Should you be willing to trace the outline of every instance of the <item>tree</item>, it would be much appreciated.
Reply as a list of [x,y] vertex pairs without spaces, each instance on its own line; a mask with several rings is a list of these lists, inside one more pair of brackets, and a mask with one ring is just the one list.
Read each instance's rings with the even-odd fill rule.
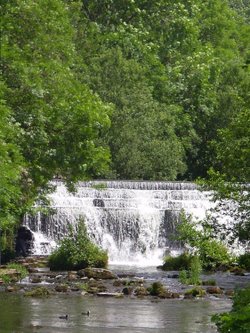
[[2,38],[2,73],[9,90],[5,97],[8,105],[13,111],[14,121],[19,124],[22,134],[19,140],[20,150],[25,160],[25,170],[22,175],[24,202],[33,201],[39,191],[41,191],[54,176],[59,175],[69,183],[85,177],[101,175],[106,168],[109,157],[108,149],[100,144],[98,137],[103,128],[109,125],[109,107],[104,105],[99,98],[77,79],[74,70],[74,66],[77,61],[74,44],[74,30],[71,24],[67,6],[60,0],[46,1],[26,1],[14,0],[3,5],[3,23],[5,27]]
[[1,249],[6,253],[6,249],[13,249],[13,242],[11,241],[7,245],[7,239],[12,236],[16,220],[15,220],[19,213],[19,205],[21,193],[20,186],[20,181],[22,169],[24,165],[24,162],[20,153],[19,148],[17,143],[20,136],[20,130],[18,126],[13,123],[13,117],[11,109],[6,104],[3,98],[4,92],[6,88],[3,81],[0,81],[0,126],[0,262],[1,260]]
[[219,140],[214,143],[216,154],[216,159],[213,168],[209,171],[210,178],[206,184],[215,191],[215,199],[226,199],[231,200],[234,205],[232,205],[234,211],[232,214],[238,216],[240,222],[237,228],[237,236],[239,236],[241,240],[249,240],[250,230],[249,184],[250,180],[250,169],[249,165],[250,155],[249,139],[250,135],[250,109],[245,109],[237,115],[237,116],[231,123],[229,127],[219,131]]

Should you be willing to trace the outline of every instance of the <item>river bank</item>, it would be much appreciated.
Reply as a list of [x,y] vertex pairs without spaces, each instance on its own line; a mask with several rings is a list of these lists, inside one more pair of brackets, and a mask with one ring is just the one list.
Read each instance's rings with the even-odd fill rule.
[[[8,283],[4,283],[4,278],[0,279],[0,291],[14,292],[24,294],[41,287],[48,290],[48,294],[64,293],[68,294],[93,295],[101,297],[122,297],[139,298],[143,297],[167,299],[176,298],[192,298],[196,296],[195,293],[188,292],[195,287],[181,284],[178,279],[179,275],[178,272],[168,272],[159,270],[154,267],[116,266],[109,266],[110,270],[89,268],[77,271],[69,271],[59,272],[51,271],[47,266],[47,257],[33,257],[16,259],[16,262],[27,269],[28,275],[22,280],[15,269],[8,270],[4,273],[9,274],[9,279]],[[203,292],[196,295],[206,297],[214,296],[222,298],[232,297],[235,287],[242,287],[250,282],[250,273],[244,273],[238,275],[228,272],[218,272],[202,275],[203,286],[197,287]],[[152,288],[158,288],[158,291],[152,291]],[[2,273],[5,267],[2,266]]]

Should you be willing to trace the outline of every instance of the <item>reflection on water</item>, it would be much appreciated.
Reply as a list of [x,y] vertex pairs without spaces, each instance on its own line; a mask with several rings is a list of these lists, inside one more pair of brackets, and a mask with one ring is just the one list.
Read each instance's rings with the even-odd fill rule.
[[[0,293],[0,333],[31,333],[35,332],[44,333],[111,333],[115,332],[124,333],[147,333],[151,332],[158,333],[216,333],[215,327],[211,324],[210,319],[211,314],[228,310],[232,307],[230,301],[221,299],[199,300],[169,300],[151,301],[147,299],[128,299],[102,298],[86,296],[59,295],[43,299],[37,299],[4,293]],[[66,314],[69,316],[68,320],[62,319],[58,317]],[[90,311],[89,317],[80,313]]]

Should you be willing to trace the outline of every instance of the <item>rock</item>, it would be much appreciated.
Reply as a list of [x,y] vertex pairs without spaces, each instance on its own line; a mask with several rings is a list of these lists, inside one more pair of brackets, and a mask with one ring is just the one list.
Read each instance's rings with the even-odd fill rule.
[[25,291],[24,296],[31,297],[48,297],[51,293],[51,292],[48,288],[41,286],[43,287],[38,287],[34,288],[31,290]]
[[20,279],[21,275],[22,274],[15,269],[11,269],[5,268],[0,270],[0,274],[4,280],[3,276],[4,278],[4,276],[8,277],[8,278],[10,282],[16,282]]
[[55,288],[56,291],[59,292],[67,292],[68,290],[68,285],[64,284],[59,284],[61,285],[56,285]]
[[76,273],[80,276],[85,276],[89,278],[100,279],[116,279],[118,278],[117,275],[110,271],[110,270],[98,268],[86,268],[84,269],[79,271]]
[[179,278],[179,274],[170,274],[166,277],[174,279],[178,279]]
[[73,281],[77,280],[78,276],[77,278],[77,272],[71,271],[69,271],[68,274],[67,278],[69,281]]
[[4,282],[0,277],[0,284],[3,284]]
[[140,287],[142,286],[138,287],[134,290],[134,294],[137,296],[145,296],[149,295],[149,294],[148,290],[144,287]]
[[41,277],[37,276],[38,277],[32,277],[31,279],[31,283],[41,283],[42,281]]
[[105,285],[104,284],[93,279],[93,280],[91,279],[88,283],[88,289],[87,289],[89,293],[95,293],[93,294],[100,292],[106,292],[107,289]]
[[114,281],[113,286],[116,287],[120,287],[124,285],[124,281],[120,279],[118,279]]
[[99,291],[97,287],[89,287],[88,289],[88,293],[93,294],[97,294]]
[[222,294],[223,292],[221,288],[217,286],[210,286],[206,288],[206,292],[210,294]]
[[165,291],[161,291],[158,295],[159,299],[160,298],[166,299],[164,298],[168,299],[173,298],[173,295],[170,291],[166,290]]
[[36,268],[30,267],[27,267],[28,272],[31,273],[37,273],[40,271]]
[[180,298],[180,294],[176,292],[173,292],[172,294],[172,298]]
[[131,287],[125,287],[125,289],[124,287],[122,291],[124,295],[131,295],[133,292],[133,288]]
[[96,294],[98,295],[96,296],[107,297],[116,297],[118,298],[123,297],[123,293],[113,292],[115,293],[107,292],[100,292]]
[[14,292],[15,290],[16,289],[12,286],[7,286],[6,289],[6,291],[10,292]]
[[74,285],[70,287],[70,290],[73,291],[79,291],[80,290],[79,287],[78,287],[75,285]]
[[235,267],[229,271],[235,275],[240,276],[244,276],[246,272],[243,268],[239,267]]
[[89,280],[88,277],[81,277],[81,279],[80,277],[81,281],[88,281]]
[[225,290],[225,295],[229,297],[235,296],[234,295],[234,290],[227,290],[226,292]]

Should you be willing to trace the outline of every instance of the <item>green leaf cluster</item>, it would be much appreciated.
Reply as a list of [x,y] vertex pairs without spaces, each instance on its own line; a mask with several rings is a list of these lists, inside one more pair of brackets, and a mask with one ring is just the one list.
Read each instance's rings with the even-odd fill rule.
[[212,319],[216,324],[219,332],[224,333],[249,333],[250,321],[250,288],[249,286],[244,289],[237,290],[234,297],[233,302],[233,307],[231,311],[227,313],[217,314],[212,317]]
[[107,252],[102,250],[90,240],[85,226],[83,221],[79,221],[78,226],[76,233],[70,227],[69,235],[64,238],[61,242],[59,246],[49,257],[48,263],[51,270],[77,270],[82,269],[88,267],[95,267],[106,268],[108,261],[108,257]]
[[233,258],[230,254],[226,246],[218,239],[213,236],[212,229],[205,227],[208,225],[204,222],[202,227],[202,221],[199,221],[199,229],[197,228],[197,224],[193,222],[191,218],[187,217],[183,214],[181,219],[181,223],[178,225],[177,232],[177,238],[188,248],[191,253],[194,252],[199,258],[201,262],[203,268],[207,270],[213,270],[224,266],[228,266],[232,262]]

